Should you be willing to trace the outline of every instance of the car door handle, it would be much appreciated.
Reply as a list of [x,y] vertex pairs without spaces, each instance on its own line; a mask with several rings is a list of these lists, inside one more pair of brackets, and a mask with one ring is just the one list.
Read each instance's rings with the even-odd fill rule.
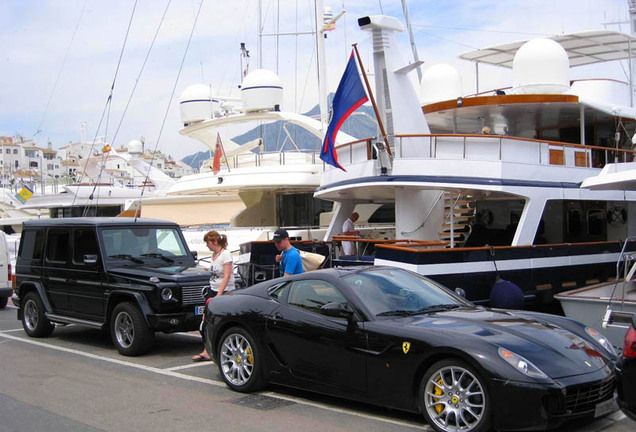
[[77,280],[75,279],[67,279],[67,283],[72,284],[77,284]]
[[277,312],[272,315],[272,319],[273,321],[282,320],[283,318],[282,314],[281,314],[278,312]]

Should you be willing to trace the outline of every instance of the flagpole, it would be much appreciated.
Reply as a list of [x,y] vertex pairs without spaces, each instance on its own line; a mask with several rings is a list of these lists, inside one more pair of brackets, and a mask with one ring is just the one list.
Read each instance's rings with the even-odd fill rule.
[[384,142],[387,149],[387,153],[392,157],[392,153],[387,137],[382,120],[379,113],[375,99],[371,90],[369,82],[361,60],[357,46],[357,43],[352,44],[354,49],[358,63],[364,79],[368,94],[374,110],[380,131]]
[[222,142],[222,138],[221,138],[219,133],[217,131],[218,136],[218,140],[221,147],[221,149],[227,168],[229,173],[231,170],[228,161],[226,153],[224,150]]

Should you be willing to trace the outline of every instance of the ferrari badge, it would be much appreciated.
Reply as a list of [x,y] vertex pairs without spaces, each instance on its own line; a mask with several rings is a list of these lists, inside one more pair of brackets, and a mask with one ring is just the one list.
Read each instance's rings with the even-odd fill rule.
[[407,354],[410,348],[410,342],[403,342],[403,344],[402,346],[404,354]]

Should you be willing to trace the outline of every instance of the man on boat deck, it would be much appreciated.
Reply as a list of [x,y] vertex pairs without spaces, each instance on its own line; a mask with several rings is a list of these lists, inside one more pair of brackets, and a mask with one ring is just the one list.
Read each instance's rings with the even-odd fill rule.
[[[359,214],[355,211],[343,224],[342,231],[342,235],[354,236],[358,236],[361,232],[359,230],[355,230],[354,224],[359,218]],[[348,241],[343,241],[342,243],[343,255],[348,256],[355,255],[355,247],[354,242]]]
[[276,256],[276,262],[280,263],[280,274],[283,276],[288,276],[303,273],[302,261],[298,250],[291,245],[287,231],[281,228],[280,228],[275,231],[273,238],[276,248],[282,253]]

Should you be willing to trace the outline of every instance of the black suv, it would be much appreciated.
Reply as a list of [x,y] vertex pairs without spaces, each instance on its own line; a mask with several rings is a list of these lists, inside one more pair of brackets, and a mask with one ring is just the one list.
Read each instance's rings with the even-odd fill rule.
[[166,332],[191,331],[199,328],[209,285],[209,271],[196,267],[194,256],[189,250],[178,225],[160,220],[121,218],[63,218],[28,221],[24,223],[16,266],[16,289],[12,301],[18,308],[18,316],[27,334],[33,337],[47,337],[54,331],[54,323],[79,324],[110,331],[113,342],[121,354],[131,356],[143,354],[151,348],[156,331]]

